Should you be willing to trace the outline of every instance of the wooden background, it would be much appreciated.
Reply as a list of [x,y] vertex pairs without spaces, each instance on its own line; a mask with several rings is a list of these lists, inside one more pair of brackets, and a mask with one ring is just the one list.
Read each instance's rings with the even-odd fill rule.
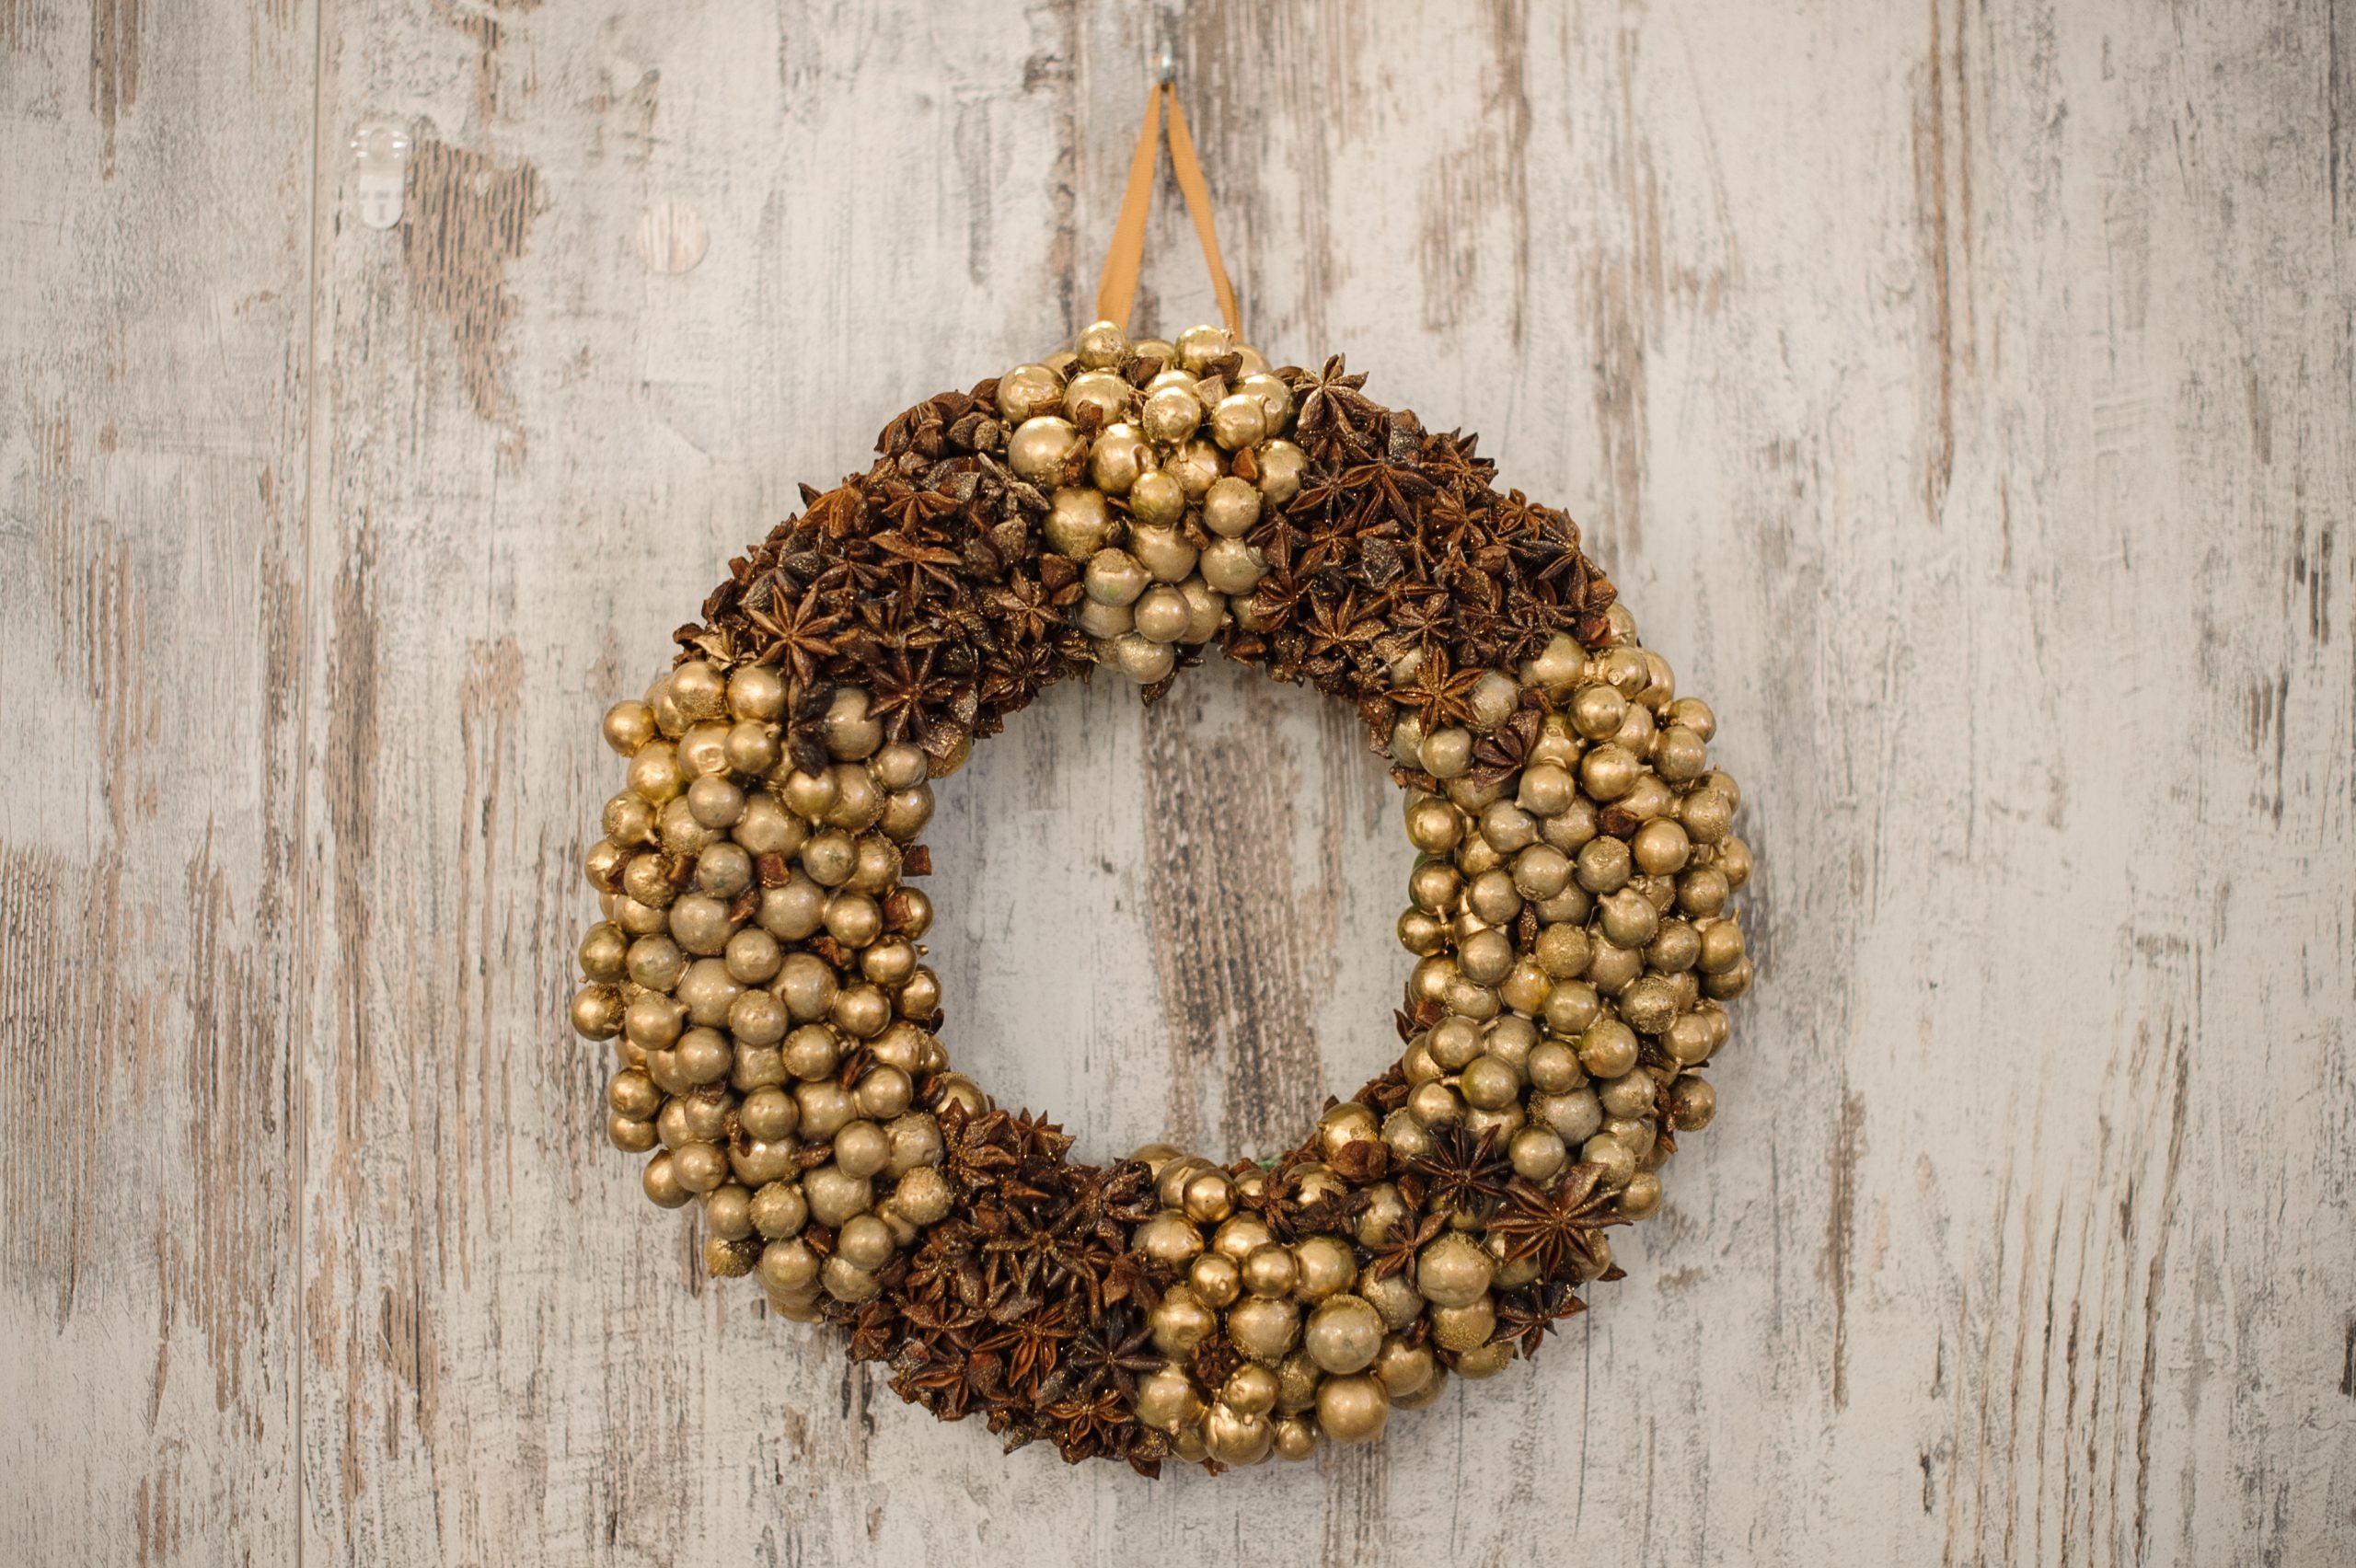
[[[0,1533],[25,1562],[2346,1562],[2356,1551],[2356,11],[2314,0],[1539,5],[624,4],[0,1]],[[643,681],[731,550],[863,458],[889,413],[1047,349],[1084,318],[1157,40],[1171,39],[1255,338],[1281,360],[1346,350],[1380,395],[1480,431],[1508,480],[1571,508],[1687,688],[1713,698],[1763,870],[1749,905],[1761,979],[1717,1072],[1725,1112],[1673,1166],[1666,1216],[1621,1243],[1630,1275],[1538,1361],[1307,1466],[1152,1483],[933,1424],[739,1289],[699,1286],[687,1237],[597,1136],[600,1057],[561,1026],[590,822],[617,777],[595,715]],[[953,1050],[1006,1100],[1054,1109],[1102,1156],[1167,1131],[1231,1153],[1268,1148],[1387,1057],[1405,862],[1391,790],[1344,713],[1217,666],[1149,714],[1115,684],[1057,689],[947,790],[933,841]],[[398,227],[361,225],[349,137],[380,117],[414,139]],[[1165,200],[1140,318],[1172,329],[1207,312],[1189,236]]]

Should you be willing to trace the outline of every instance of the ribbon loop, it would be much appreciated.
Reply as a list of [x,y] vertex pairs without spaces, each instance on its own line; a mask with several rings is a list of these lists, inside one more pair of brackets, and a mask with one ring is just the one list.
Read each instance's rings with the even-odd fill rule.
[[1226,324],[1240,341],[1242,334],[1237,299],[1218,246],[1208,190],[1184,114],[1172,84],[1159,81],[1149,92],[1144,121],[1131,161],[1128,180],[1101,279],[1097,300],[1097,317],[1112,320],[1126,329],[1139,276],[1166,107],[1171,163],[1201,246],[1212,286]]

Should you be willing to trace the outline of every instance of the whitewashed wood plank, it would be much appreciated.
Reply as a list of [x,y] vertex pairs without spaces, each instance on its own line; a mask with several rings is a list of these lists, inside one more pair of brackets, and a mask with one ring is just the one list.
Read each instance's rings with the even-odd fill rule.
[[226,1562],[290,1556],[295,1529],[299,1268],[292,1225],[299,1162],[293,958],[315,907],[300,863],[306,609],[302,592],[314,28],[308,8],[282,5],[223,29],[195,13],[36,4],[0,12],[0,1340],[2,1555],[19,1562]]
[[[1154,1485],[936,1427],[745,1292],[698,1287],[687,1236],[595,1145],[595,1059],[562,1035],[571,939],[588,899],[570,869],[609,772],[595,714],[632,687],[722,560],[792,504],[792,485],[857,467],[876,423],[936,385],[970,382],[1076,324],[1091,294],[1160,25],[1150,13],[1049,5],[987,15],[874,1],[774,12],[727,3],[593,17],[561,9],[359,6],[326,20],[320,144],[389,115],[417,135],[409,223],[378,235],[342,217],[349,173],[329,161],[315,303],[281,292],[223,331],[210,295],[124,236],[140,135],[179,137],[200,120],[155,48],[85,79],[48,13],[9,14],[12,125],[57,129],[61,178],[6,211],[110,213],[45,263],[41,291],[139,265],[178,290],[119,372],[40,338],[11,293],[12,361],[72,397],[165,408],[193,344],[282,344],[275,388],[176,410],[137,495],[122,456],[2,426],[20,557],[70,584],[14,605],[3,659],[57,686],[94,624],[143,626],[108,679],[194,658],[224,694],[253,686],[202,729],[98,696],[43,695],[88,745],[180,742],[206,779],[264,797],[210,841],[160,782],[127,830],[60,780],[0,815],[11,879],[12,975],[95,943],[134,1009],[56,988],[31,1019],[132,1028],[132,1061],[199,1059],[214,1017],[134,963],[128,937],[45,912],[109,853],[292,887],[243,929],[241,1016],[303,1033],[299,1232],[252,1233],[281,1294],[301,1280],[305,1556],[1149,1562],[1238,1556],[1257,1543],[1326,1561],[2332,1562],[2356,1541],[2355,735],[2346,21],[2324,9],[1197,6],[1169,14],[1255,336],[1283,358],[1339,350],[1437,422],[1483,431],[1509,481],[1568,504],[1652,640],[1725,720],[1721,751],[1747,785],[1761,983],[1718,1075],[1727,1109],[1671,1169],[1669,1205],[1621,1249],[1627,1279],[1534,1366],[1311,1470]],[[1050,1106],[1108,1154],[1162,1130],[1263,1149],[1383,1058],[1403,863],[1392,800],[1345,717],[1227,669],[1146,713],[1113,686],[1053,692],[942,792],[937,950],[954,1047],[1008,1101]],[[96,1340],[89,1279],[148,1304],[169,1270],[106,1251],[27,1198],[58,1166],[128,1181],[99,1160],[88,1111],[117,1077],[13,1071],[21,1145],[6,1189],[21,1324],[70,1280],[82,1334],[28,1376],[98,1380],[43,1452],[112,1457],[10,1473],[11,1511],[48,1528],[188,1497],[189,1464]],[[101,530],[50,518],[161,518],[193,492],[248,554],[109,619]],[[315,329],[327,371],[306,511],[187,476],[252,442],[258,463],[301,424],[298,329]],[[228,1401],[252,1450],[207,1447],[207,1476],[291,1484],[269,1467],[294,1371]],[[1164,326],[1207,309],[1174,202],[1159,213],[1142,304]],[[217,257],[263,271],[308,177],[299,166]],[[273,652],[183,611],[239,591],[284,617]],[[684,271],[650,268],[641,220],[691,209],[710,235]],[[138,1078],[168,1119],[200,1113],[208,1086]],[[309,550],[271,575],[268,544],[307,519]]]

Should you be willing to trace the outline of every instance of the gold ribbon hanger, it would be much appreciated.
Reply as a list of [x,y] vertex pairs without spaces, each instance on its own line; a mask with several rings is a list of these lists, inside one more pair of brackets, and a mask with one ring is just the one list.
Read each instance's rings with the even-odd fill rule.
[[1208,190],[1173,83],[1166,75],[1151,87],[1140,133],[1133,155],[1127,184],[1103,271],[1097,299],[1097,317],[1126,329],[1142,265],[1145,240],[1166,108],[1172,166],[1201,245],[1210,280],[1225,322],[1239,342],[1242,336],[1237,299],[1218,245]]

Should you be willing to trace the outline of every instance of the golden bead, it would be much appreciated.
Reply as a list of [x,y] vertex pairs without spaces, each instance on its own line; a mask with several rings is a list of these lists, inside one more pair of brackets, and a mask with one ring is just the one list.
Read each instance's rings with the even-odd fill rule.
[[1208,325],[1197,325],[1183,330],[1174,341],[1179,364],[1191,374],[1199,375],[1207,370],[1212,362],[1233,352],[1233,338],[1226,328]]
[[1059,406],[1063,378],[1047,365],[1033,363],[1019,366],[999,378],[997,395],[999,411],[1005,420],[1018,423],[1046,413]]
[[1218,1317],[1185,1286],[1177,1286],[1169,1289],[1149,1315],[1154,1344],[1163,1355],[1183,1358],[1218,1327]]
[[1067,385],[1062,404],[1063,414],[1084,431],[1102,428],[1122,421],[1128,412],[1134,390],[1123,377],[1110,370],[1091,369],[1075,376]]
[[1163,468],[1179,485],[1190,502],[1200,502],[1206,497],[1211,485],[1227,471],[1222,455],[1214,443],[1195,439],[1185,444],[1171,455]]
[[1202,552],[1198,570],[1208,587],[1230,595],[1248,593],[1258,584],[1265,571],[1265,559],[1261,552],[1240,538],[1218,538]]
[[1165,1209],[1141,1224],[1132,1235],[1132,1246],[1162,1262],[1175,1265],[1184,1265],[1203,1250],[1203,1239],[1195,1225],[1178,1210]]
[[1203,524],[1212,534],[1230,539],[1246,534],[1258,523],[1261,513],[1261,493],[1244,480],[1230,475],[1218,478],[1210,484],[1203,499]]
[[1429,1315],[1433,1340],[1439,1347],[1461,1354],[1478,1349],[1486,1343],[1496,1327],[1494,1302],[1485,1293],[1462,1305],[1436,1306]]
[[1189,1268],[1188,1280],[1197,1297],[1210,1307],[1222,1309],[1232,1304],[1241,1294],[1241,1273],[1238,1263],[1222,1254],[1211,1251],[1196,1257]]
[[1410,1344],[1394,1335],[1383,1342],[1372,1368],[1393,1401],[1417,1393],[1432,1382],[1438,1370],[1437,1360],[1427,1346]]
[[1275,1424],[1275,1449],[1278,1458],[1289,1461],[1301,1461],[1312,1457],[1317,1447],[1319,1435],[1313,1423],[1297,1416],[1279,1417]]
[[643,702],[626,698],[608,709],[603,719],[603,734],[609,746],[622,756],[629,756],[656,738],[658,731],[652,709]]
[[1224,1219],[1233,1211],[1233,1182],[1224,1171],[1212,1170],[1194,1178],[1185,1185],[1183,1206],[1187,1218],[1199,1224],[1214,1224]]
[[1293,1347],[1299,1331],[1299,1309],[1291,1300],[1255,1293],[1238,1301],[1226,1314],[1227,1334],[1245,1355],[1262,1362],[1276,1362]]
[[1239,391],[1221,399],[1210,412],[1212,438],[1221,446],[1230,451],[1254,446],[1269,433],[1269,422],[1265,404],[1259,396]]
[[1103,548],[1110,536],[1113,523],[1103,492],[1085,486],[1066,486],[1056,490],[1042,531],[1047,548],[1060,554],[1084,561]]
[[1338,1442],[1354,1444],[1372,1441],[1381,1435],[1388,1419],[1390,1399],[1379,1378],[1363,1374],[1328,1378],[1319,1388],[1316,1406],[1318,1424],[1324,1434]]
[[1481,1380],[1502,1372],[1513,1359],[1514,1343],[1507,1341],[1480,1346],[1459,1355],[1456,1369],[1457,1375],[1474,1380]]
[[674,669],[670,678],[670,695],[682,715],[692,723],[716,720],[726,711],[725,686],[721,676],[709,663],[699,659],[687,661]]
[[1708,1126],[1715,1117],[1716,1108],[1714,1086],[1701,1078],[1686,1075],[1679,1078],[1671,1087],[1671,1123],[1678,1131],[1697,1131]]
[[1162,385],[1146,397],[1139,422],[1149,438],[1161,446],[1173,446],[1190,438],[1200,425],[1205,410],[1192,386]]
[[1019,477],[1034,485],[1052,486],[1060,483],[1085,446],[1079,429],[1068,421],[1053,415],[1038,415],[1022,422],[1008,440],[1007,461]]
[[1130,350],[1124,329],[1118,323],[1106,319],[1098,319],[1082,329],[1077,343],[1077,354],[1080,364],[1092,371],[1119,365],[1128,356]]
[[1247,1363],[1232,1373],[1218,1392],[1219,1402],[1241,1413],[1265,1416],[1275,1410],[1280,1390],[1279,1378],[1268,1366],[1255,1363]]
[[1289,502],[1299,493],[1308,468],[1308,461],[1304,452],[1289,441],[1271,440],[1261,444],[1254,452],[1254,461],[1259,475],[1258,487],[1265,502],[1280,507]]
[[1090,451],[1090,479],[1097,490],[1114,496],[1129,494],[1139,479],[1154,468],[1158,461],[1151,444],[1141,428],[1134,423],[1123,421],[1110,424],[1097,434]]
[[1202,1432],[1207,1457],[1228,1466],[1243,1467],[1261,1463],[1268,1457],[1274,1443],[1273,1424],[1265,1414],[1241,1412],[1223,1402],[1213,1405],[1204,1418]]
[[1304,1332],[1303,1344],[1318,1366],[1330,1374],[1356,1373],[1371,1364],[1381,1346],[1384,1325],[1374,1307],[1356,1295],[1341,1294],[1327,1298],[1314,1309]]
[[1174,1366],[1166,1366],[1143,1378],[1138,1385],[1134,1402],[1137,1418],[1142,1424],[1167,1433],[1200,1419],[1204,1410],[1200,1395],[1184,1371]]
[[1355,1251],[1337,1236],[1314,1235],[1299,1241],[1293,1250],[1300,1272],[1293,1292],[1297,1297],[1307,1302],[1319,1302],[1350,1287],[1358,1273]]
[[1175,651],[1170,644],[1154,641],[1135,632],[1123,634],[1113,642],[1114,662],[1123,674],[1141,686],[1149,686],[1168,676],[1175,668]]

